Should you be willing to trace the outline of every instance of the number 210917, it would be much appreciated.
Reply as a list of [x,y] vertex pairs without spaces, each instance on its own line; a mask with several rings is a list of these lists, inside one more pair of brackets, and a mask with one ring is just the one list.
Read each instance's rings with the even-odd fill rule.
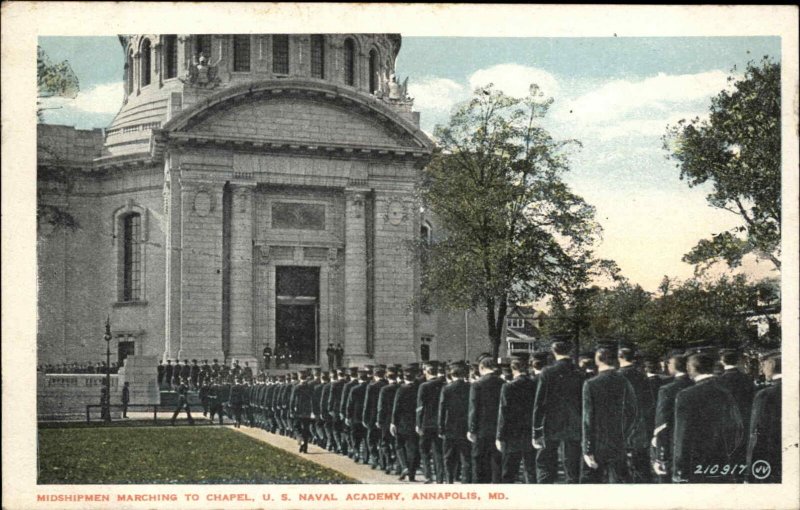
[[703,475],[729,475],[742,474],[746,471],[747,465],[745,464],[728,464],[720,465],[716,464],[710,465],[701,465],[699,464],[695,466],[694,474]]

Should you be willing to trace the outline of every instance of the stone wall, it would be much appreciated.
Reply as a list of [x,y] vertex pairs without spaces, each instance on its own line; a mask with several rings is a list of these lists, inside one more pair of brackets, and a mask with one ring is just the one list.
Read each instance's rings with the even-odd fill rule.
[[[102,374],[44,374],[37,371],[37,413],[39,421],[71,419],[79,420],[85,419],[86,405],[100,405],[102,383],[106,376]],[[113,373],[110,377],[111,389],[111,405],[121,404],[122,376]],[[98,419],[100,415],[100,408],[91,410],[93,419]],[[111,418],[119,418],[120,412],[114,411]]]
[[[164,244],[162,202],[162,172],[155,168],[140,168],[122,173],[111,171],[102,178],[89,177],[81,169],[73,169],[74,180],[68,193],[40,181],[43,202],[61,207],[74,216],[78,224],[76,229],[42,225],[37,234],[38,294],[37,342],[39,363],[81,362],[105,360],[106,345],[103,339],[105,319],[109,315],[112,328],[112,361],[116,361],[118,341],[134,341],[137,353],[154,355],[163,349],[164,313]],[[141,214],[142,296],[138,302],[123,303],[120,299],[120,240],[119,221],[128,211]]]

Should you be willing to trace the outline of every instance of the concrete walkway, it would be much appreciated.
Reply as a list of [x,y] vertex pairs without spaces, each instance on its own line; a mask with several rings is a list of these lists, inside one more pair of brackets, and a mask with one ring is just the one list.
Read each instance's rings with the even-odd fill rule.
[[415,482],[399,481],[398,476],[385,474],[382,470],[378,469],[373,470],[370,466],[355,462],[346,456],[333,453],[312,444],[308,444],[308,454],[299,454],[297,441],[293,438],[270,433],[258,428],[242,427],[237,429],[232,427],[230,429],[271,445],[304,459],[339,472],[362,483],[377,484],[403,484],[420,485],[424,483],[424,476],[418,474]]

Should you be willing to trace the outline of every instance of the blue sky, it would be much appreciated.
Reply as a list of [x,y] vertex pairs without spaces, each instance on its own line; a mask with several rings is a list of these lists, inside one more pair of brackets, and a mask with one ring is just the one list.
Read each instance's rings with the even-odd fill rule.
[[[679,260],[701,238],[739,224],[736,215],[707,207],[704,188],[689,189],[662,148],[661,138],[667,125],[682,118],[706,115],[712,97],[727,86],[726,79],[734,65],[741,70],[747,62],[768,55],[780,59],[780,38],[774,37],[513,38],[404,37],[397,63],[398,77],[409,77],[409,94],[415,98],[415,109],[421,112],[421,128],[430,134],[437,123],[445,123],[454,104],[469,97],[472,88],[491,82],[510,95],[522,95],[533,81],[556,100],[543,124],[558,138],[577,138],[584,148],[572,157],[572,170],[565,178],[575,191],[597,207],[597,216],[605,231],[599,254],[617,261],[625,276],[653,291],[663,276],[686,278],[692,275],[692,268]],[[40,37],[40,44],[53,61],[69,60],[80,80],[81,92],[75,100],[55,102],[62,108],[46,112],[46,121],[84,128],[108,126],[122,102],[123,53],[117,37]],[[744,270],[755,277],[770,275],[770,264],[747,259]]]

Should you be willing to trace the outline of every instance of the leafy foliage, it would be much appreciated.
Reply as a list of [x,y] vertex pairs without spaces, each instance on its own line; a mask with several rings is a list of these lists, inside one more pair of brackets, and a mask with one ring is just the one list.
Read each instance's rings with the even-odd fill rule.
[[444,235],[424,247],[423,298],[441,307],[456,309],[480,307],[485,310],[493,354],[497,355],[509,302],[528,302],[559,291],[575,278],[577,261],[585,259],[600,230],[594,219],[594,208],[570,190],[560,177],[569,169],[568,152],[581,144],[574,140],[556,141],[538,123],[552,105],[552,99],[545,98],[536,85],[531,86],[529,96],[523,99],[510,97],[489,85],[475,90],[473,97],[456,108],[447,126],[437,126],[434,135],[438,143],[438,151],[424,173],[422,199],[436,217]]
[[202,484],[225,483],[269,484],[302,483],[308,484],[355,483],[351,479],[337,472],[308,461],[256,440],[225,429],[213,428],[112,427],[108,428],[60,428],[39,430],[39,484],[138,484],[157,483]]
[[683,348],[695,344],[714,345],[722,347],[763,346],[775,340],[774,336],[763,339],[756,338],[754,327],[747,321],[750,315],[764,311],[758,300],[775,303],[780,298],[773,282],[764,281],[753,284],[747,281],[744,274],[707,281],[694,278],[680,283],[665,277],[657,293],[648,293],[639,286],[623,281],[608,289],[592,287],[584,291],[578,305],[566,306],[560,301],[553,302],[548,313],[549,318],[543,325],[544,336],[573,340],[577,330],[583,334],[581,345],[584,349],[592,349],[595,343],[610,340],[638,346],[642,351],[653,354],[662,354],[672,348]]
[[751,253],[769,260],[780,270],[781,184],[781,131],[780,64],[765,57],[760,63],[748,62],[743,79],[728,78],[733,88],[719,93],[712,101],[708,120],[681,120],[677,125],[669,127],[664,137],[664,147],[677,162],[681,177],[692,187],[709,182],[714,188],[707,198],[711,206],[733,212],[743,219],[744,225],[700,241],[684,258],[686,262],[698,265],[701,270],[716,262],[724,261],[731,267],[739,266],[744,255]]
[[[78,79],[67,60],[57,63],[52,63],[47,55],[42,48],[37,46],[37,75],[38,99],[54,97],[62,97],[74,99],[77,95],[80,88]],[[37,101],[37,116],[40,122],[42,121],[42,111],[45,109]]]

